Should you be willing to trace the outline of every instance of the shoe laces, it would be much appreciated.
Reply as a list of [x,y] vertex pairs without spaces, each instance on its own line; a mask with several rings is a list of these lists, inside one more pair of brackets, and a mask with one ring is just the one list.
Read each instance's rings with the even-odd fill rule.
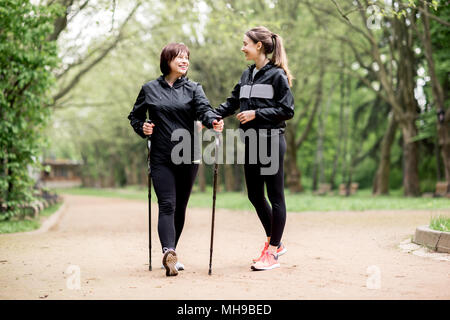
[[266,261],[270,260],[271,255],[275,261],[276,259],[277,261],[277,255],[270,253],[269,250],[267,250],[264,255],[263,258],[263,260],[268,260]]

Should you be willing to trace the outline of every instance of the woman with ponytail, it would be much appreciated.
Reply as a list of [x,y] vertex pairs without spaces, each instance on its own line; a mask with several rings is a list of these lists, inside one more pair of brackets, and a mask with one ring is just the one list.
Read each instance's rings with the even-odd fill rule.
[[[294,100],[290,88],[292,84],[292,76],[289,70],[282,38],[263,26],[250,29],[245,33],[241,50],[245,55],[246,59],[254,61],[254,64],[244,71],[238,83],[234,88],[229,98],[214,111],[223,118],[234,114],[237,109],[241,110],[236,116],[244,133],[244,141],[246,154],[244,168],[248,197],[256,211],[264,229],[267,239],[260,256],[253,260],[252,270],[267,270],[280,267],[278,257],[287,251],[285,247],[281,242],[286,220],[286,208],[284,194],[284,177],[283,162],[286,149],[286,141],[284,135],[286,125],[285,121],[293,117],[294,113]],[[275,167],[275,171],[268,170],[268,163],[261,158],[267,154],[270,150],[269,160],[270,166]],[[250,134],[253,129],[256,133],[257,141],[250,141]],[[264,187],[266,187],[270,205],[265,196]],[[257,161],[253,160],[256,147]]]

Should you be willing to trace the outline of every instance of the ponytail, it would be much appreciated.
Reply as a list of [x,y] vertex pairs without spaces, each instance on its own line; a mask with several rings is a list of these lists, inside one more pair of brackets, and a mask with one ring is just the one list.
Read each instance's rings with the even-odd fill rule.
[[292,81],[293,77],[288,67],[288,61],[283,42],[282,38],[278,35],[274,33],[272,35],[273,44],[274,42],[273,49],[273,53],[271,58],[270,61],[276,66],[283,69],[287,75],[289,86],[292,86]]

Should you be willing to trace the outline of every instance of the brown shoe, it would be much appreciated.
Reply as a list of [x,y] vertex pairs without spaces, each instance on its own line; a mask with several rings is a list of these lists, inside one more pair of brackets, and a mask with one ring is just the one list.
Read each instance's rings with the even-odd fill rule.
[[166,270],[166,276],[174,276],[178,275],[178,271],[176,267],[177,261],[177,256],[175,251],[171,249],[169,249],[165,251],[163,258],[163,265]]

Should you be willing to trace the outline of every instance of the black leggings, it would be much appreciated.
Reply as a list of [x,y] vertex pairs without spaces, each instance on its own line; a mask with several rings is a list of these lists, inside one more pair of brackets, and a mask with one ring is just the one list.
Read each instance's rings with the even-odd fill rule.
[[[286,221],[286,209],[284,193],[284,175],[283,162],[286,149],[286,143],[284,134],[280,134],[274,137],[280,140],[276,150],[279,152],[278,165],[278,170],[275,174],[267,175],[261,174],[261,168],[268,167],[260,163],[254,164],[248,164],[248,158],[244,164],[244,168],[248,197],[254,207],[263,226],[267,237],[270,237],[270,245],[277,246],[279,245],[282,237]],[[269,200],[272,206],[269,205],[264,193],[264,185],[266,185]],[[248,143],[246,143],[246,154],[249,149]],[[270,138],[267,140],[270,142]]]
[[159,211],[158,228],[158,232],[162,248],[171,248],[175,249],[184,226],[186,209],[192,189],[198,170],[198,164],[184,164],[176,165],[171,163],[169,164],[151,164],[151,175],[154,188],[158,201]]

